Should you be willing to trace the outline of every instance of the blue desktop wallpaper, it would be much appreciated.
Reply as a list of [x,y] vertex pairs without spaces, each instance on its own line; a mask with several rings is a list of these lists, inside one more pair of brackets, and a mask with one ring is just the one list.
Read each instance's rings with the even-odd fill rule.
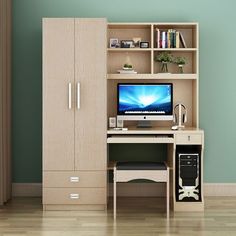
[[118,115],[137,115],[141,114],[156,115],[171,115],[172,113],[171,85],[139,85],[135,84],[131,85],[126,85],[118,84],[119,95],[118,100],[119,100],[118,109]]

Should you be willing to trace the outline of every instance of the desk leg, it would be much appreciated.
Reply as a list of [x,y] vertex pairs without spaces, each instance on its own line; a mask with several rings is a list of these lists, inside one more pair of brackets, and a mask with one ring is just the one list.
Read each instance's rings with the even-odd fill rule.
[[117,198],[116,193],[116,167],[114,167],[113,172],[113,214],[115,220],[116,218],[116,196]]
[[170,206],[169,201],[170,196],[169,191],[170,186],[169,185],[170,178],[169,173],[169,166],[167,169],[167,175],[166,190],[166,201],[167,207],[166,205],[167,211],[167,216],[169,219],[169,204]]

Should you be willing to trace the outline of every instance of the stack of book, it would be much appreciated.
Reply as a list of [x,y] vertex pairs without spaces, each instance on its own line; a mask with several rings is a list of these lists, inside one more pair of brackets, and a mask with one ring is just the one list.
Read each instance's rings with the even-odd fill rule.
[[123,70],[118,70],[117,72],[121,74],[137,74],[137,71],[131,70],[121,69]]
[[180,43],[183,48],[186,48],[186,43],[184,39],[183,34],[179,31],[172,29],[170,29],[166,31],[161,31],[160,29],[156,28],[156,47],[159,48],[180,48]]

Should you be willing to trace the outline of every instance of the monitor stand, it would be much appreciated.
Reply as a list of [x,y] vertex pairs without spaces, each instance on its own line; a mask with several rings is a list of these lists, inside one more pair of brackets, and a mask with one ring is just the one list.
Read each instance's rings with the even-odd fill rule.
[[138,124],[137,127],[140,128],[151,128],[152,127],[151,122],[152,121],[144,120],[140,120],[139,122],[138,120]]

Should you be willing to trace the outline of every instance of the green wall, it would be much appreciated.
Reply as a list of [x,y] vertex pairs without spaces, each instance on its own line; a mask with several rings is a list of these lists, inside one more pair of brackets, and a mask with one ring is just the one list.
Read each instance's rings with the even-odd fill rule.
[[234,29],[236,1],[232,0],[219,1],[211,0],[170,0],[166,1],[160,0],[113,1],[107,0],[13,0],[13,60],[12,64],[13,74],[12,90],[13,96],[12,103],[12,114],[13,182],[41,182],[42,154],[42,136],[41,127],[42,107],[41,59],[41,36],[42,32],[41,23],[42,17],[106,17],[110,22],[123,21],[137,22],[174,21],[195,21],[200,23],[200,125],[205,131],[205,137],[204,178],[205,182],[236,182],[236,160],[235,151],[236,143],[235,139],[236,127],[234,120],[236,116],[236,95],[235,91],[236,83],[236,62],[235,58],[236,46],[236,30]]

